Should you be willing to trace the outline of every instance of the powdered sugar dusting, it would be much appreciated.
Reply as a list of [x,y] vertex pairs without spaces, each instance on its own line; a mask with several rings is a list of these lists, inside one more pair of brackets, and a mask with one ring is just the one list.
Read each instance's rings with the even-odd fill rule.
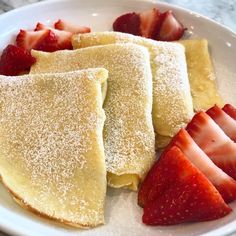
[[[0,77],[0,102],[1,106],[0,121],[0,164],[4,169],[0,168],[3,179],[9,179],[7,171],[11,172],[9,187],[21,197],[23,201],[39,211],[52,217],[68,221],[75,224],[90,225],[95,225],[103,222],[103,209],[106,187],[106,180],[105,163],[103,149],[100,145],[102,138],[102,130],[105,117],[102,108],[101,84],[102,74],[106,75],[105,70],[93,69],[63,74],[33,75],[17,77]],[[95,187],[89,191],[85,185],[85,181]],[[92,170],[95,178],[88,178]],[[93,159],[92,165],[89,153],[93,154]],[[96,163],[98,171],[93,168]],[[90,79],[86,78],[89,73]]]
[[131,35],[117,32],[92,32],[94,33],[82,34],[74,36],[72,41],[74,48],[78,48],[104,44],[119,43],[125,43],[130,42],[144,46],[148,48],[150,54],[153,79],[153,121],[155,130],[159,135],[172,136],[183,126],[190,120],[193,114],[193,108],[187,72],[187,68],[185,60],[184,47],[176,43],[163,42],[159,42],[141,37]]
[[158,123],[156,127],[160,134],[167,136],[172,136],[192,118],[193,112],[192,97],[191,99],[190,89],[187,72],[187,68],[185,58],[184,50],[183,46],[177,44],[165,43],[161,43],[160,41],[158,47],[152,48],[152,52],[153,56],[152,66],[155,72],[153,90],[154,97],[155,103],[154,114],[154,118]]
[[104,129],[104,143],[106,158],[106,165],[108,171],[118,175],[125,174],[137,174],[142,177],[150,167],[154,158],[154,143],[155,139],[153,130],[151,113],[152,107],[152,86],[151,73],[149,61],[149,54],[145,48],[134,44],[118,44],[114,45],[100,46],[72,51],[66,51],[49,54],[48,53],[32,52],[37,59],[37,63],[32,68],[31,73],[41,73],[53,71],[67,71],[91,67],[103,67],[109,70],[108,86],[107,95],[104,104],[106,119]]

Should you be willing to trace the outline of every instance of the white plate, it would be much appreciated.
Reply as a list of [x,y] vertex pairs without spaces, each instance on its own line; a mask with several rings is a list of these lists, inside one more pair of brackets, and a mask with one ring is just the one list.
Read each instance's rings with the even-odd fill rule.
[[[58,0],[38,3],[12,11],[0,16],[0,49],[4,48],[9,42],[13,41],[16,34],[20,28],[30,29],[34,27],[37,22],[51,24],[59,18],[67,20],[83,25],[91,26],[94,31],[101,31],[110,30],[113,22],[115,18],[123,13],[131,11],[140,11],[158,7],[162,11],[172,9],[180,21],[191,31],[192,37],[206,38],[209,42],[217,76],[217,80],[220,92],[226,102],[236,105],[236,68],[235,64],[236,44],[236,34],[214,22],[204,17],[192,12],[170,5],[153,1],[137,0],[89,0],[85,1],[81,0]],[[31,235],[35,236],[42,235],[68,236],[77,235],[122,235],[149,236],[156,235],[169,236],[173,235],[178,236],[191,236],[204,234],[210,236],[225,235],[236,231],[236,202],[229,205],[235,210],[229,215],[219,220],[201,223],[185,224],[168,227],[149,227],[145,226],[141,223],[142,209],[137,206],[136,193],[125,191],[109,189],[106,204],[106,225],[90,230],[80,230],[67,228],[36,216],[20,208],[12,199],[4,188],[0,183],[0,228],[9,233],[14,233],[18,235]]]

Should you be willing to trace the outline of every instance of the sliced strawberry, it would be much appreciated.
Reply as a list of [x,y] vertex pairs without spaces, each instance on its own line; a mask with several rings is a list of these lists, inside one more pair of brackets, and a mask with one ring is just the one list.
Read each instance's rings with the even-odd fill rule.
[[222,108],[224,111],[225,112],[235,120],[236,120],[236,108],[229,104],[227,104]]
[[227,203],[232,201],[236,199],[236,181],[229,176],[214,164],[211,160],[201,149],[194,141],[185,129],[181,129],[174,137],[171,142],[170,147],[174,145],[181,149],[181,150],[188,159],[207,177],[220,193],[223,198]]
[[[163,192],[164,192],[167,187],[172,184],[172,178],[167,178],[166,180],[162,179],[162,177],[159,172],[159,164],[158,164],[163,155],[162,155],[159,160],[155,163],[149,171],[141,185],[139,189],[138,196],[138,205],[142,207],[143,207],[148,203],[146,202],[151,201],[153,200]],[[166,186],[160,183],[164,182],[165,181],[166,182]],[[169,167],[167,165],[165,170],[168,171]]]
[[176,19],[171,10],[169,10],[162,14],[160,18],[161,24],[159,32],[156,39],[162,41],[172,41],[179,40],[183,35],[185,30],[182,24]]
[[236,120],[235,120],[226,113],[216,105],[205,112],[221,127],[221,128],[225,133],[228,137],[230,137],[235,143],[236,141]]
[[214,163],[226,173],[233,178],[236,179],[236,145],[223,131],[207,114],[203,112],[198,112],[193,118],[186,128],[188,132],[201,149],[209,156]]
[[34,48],[36,50],[38,50],[48,52],[52,52],[56,51],[60,49],[58,45],[58,40],[57,36],[50,30],[45,30],[47,31],[48,31],[48,32],[47,36],[38,42]]
[[142,12],[141,14],[140,12],[140,18],[141,22],[140,27],[140,33],[142,37],[150,38],[155,39],[156,36],[160,28],[160,15],[161,15],[158,9],[154,8],[151,10]]
[[140,15],[134,12],[133,13],[129,13],[122,15],[115,20],[113,24],[113,30],[116,31],[125,33],[129,33],[135,35],[140,35]]
[[60,18],[54,25],[54,27],[55,29],[62,30],[70,32],[74,34],[79,33],[87,33],[91,32],[91,29],[88,27],[76,25],[62,20]]
[[35,30],[34,28],[34,31],[38,31],[48,29],[46,30],[51,30],[52,28],[43,24],[39,22],[36,24]]
[[24,48],[28,50],[34,49],[48,52],[52,52],[58,50],[57,36],[50,30],[48,29],[42,29],[44,30],[36,31],[31,31],[21,30],[16,39],[17,46]]
[[71,38],[73,34],[70,32],[69,32],[62,30],[58,30],[45,25],[41,23],[37,23],[35,30],[37,32],[43,30],[50,30],[56,35],[57,39],[57,46],[58,50],[71,49],[72,49]]
[[144,208],[144,213],[142,219],[145,224],[152,225],[170,225],[188,222],[213,220],[220,218],[230,213],[231,209],[226,204],[219,193],[206,177],[186,158],[179,148],[174,146],[163,154],[159,160],[154,164],[154,168],[151,169],[151,173],[155,168],[155,176],[153,184],[157,182],[158,184],[153,185],[153,189],[157,188],[161,190],[154,190],[159,193],[154,200],[147,203]]
[[[230,202],[236,199],[236,181],[231,178],[213,163],[209,158],[199,147],[193,140],[186,130],[181,129],[172,140],[171,142],[164,152],[167,152],[172,146],[176,146],[181,149],[181,150],[188,159],[207,177],[220,193],[226,202]],[[159,189],[154,187],[160,183],[154,181],[156,177],[155,174],[155,169],[154,171],[150,171],[147,177],[144,182],[141,186],[138,196],[138,202],[140,206],[144,206],[149,201],[154,200],[159,193],[159,192],[154,191]]]
[[37,31],[39,32],[32,31],[20,30],[20,31],[16,38],[16,43],[18,47],[21,47],[27,50],[30,50],[36,47],[37,44],[50,34],[49,30]]
[[185,30],[182,24],[178,21],[170,10],[165,12],[161,14],[158,9],[154,8],[151,10],[139,13],[128,13],[121,16],[117,18],[113,24],[114,31],[132,34],[163,41],[174,41],[180,39],[183,35]]
[[18,75],[22,72],[29,69],[31,65],[35,63],[35,58],[31,56],[30,52],[22,48],[12,45],[8,45],[3,51],[1,56],[0,63],[0,74],[10,76]]

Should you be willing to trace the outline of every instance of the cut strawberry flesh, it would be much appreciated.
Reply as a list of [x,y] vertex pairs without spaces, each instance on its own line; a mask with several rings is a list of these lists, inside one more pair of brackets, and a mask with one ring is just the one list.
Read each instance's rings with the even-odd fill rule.
[[135,35],[140,35],[140,15],[134,12],[132,13],[128,13],[121,16],[117,18],[113,24],[113,30],[116,31],[125,33],[129,33]]
[[60,19],[54,24],[54,28],[58,30],[62,30],[70,32],[74,34],[79,33],[87,33],[91,32],[91,29],[88,27],[75,25]]
[[51,30],[52,28],[45,25],[39,22],[36,24],[36,26],[34,30],[35,31],[45,30],[46,29]]
[[45,30],[39,31],[38,32],[32,31],[20,30],[20,31],[16,38],[16,42],[17,46],[23,48],[27,50],[30,50],[35,48],[39,42],[43,41],[48,35],[50,33],[49,30]]
[[57,39],[57,50],[72,49],[71,38],[73,34],[70,32],[62,30],[58,30],[45,25],[41,23],[38,23],[36,26],[35,30],[36,32],[40,32],[42,30],[50,30],[56,35]]
[[216,105],[205,112],[220,126],[220,127],[225,133],[228,137],[230,137],[235,143],[236,141],[236,120],[235,120],[222,110]]
[[160,18],[161,22],[161,24],[159,32],[156,39],[162,41],[172,41],[179,40],[183,35],[185,30],[183,26],[176,18],[171,10],[169,10],[162,14]]
[[207,177],[220,193],[223,198],[227,203],[232,201],[236,199],[236,181],[229,176],[225,173],[211,161],[211,160],[201,149],[194,141],[185,129],[181,129],[175,136],[171,142],[169,148],[173,146],[173,145],[179,147],[186,157]]
[[235,120],[236,120],[236,108],[234,107],[230,104],[227,104],[222,108],[224,112],[225,112]]
[[140,13],[140,33],[142,37],[151,38],[155,38],[159,31],[160,23],[160,15],[161,15],[158,9],[154,8],[151,10]]
[[194,116],[192,120],[188,125],[186,129],[191,136],[198,145],[211,159],[214,163],[226,173],[233,178],[236,179],[236,145],[223,131],[207,114],[203,112],[199,112]]
[[[179,148],[173,146],[166,152],[162,156],[154,165],[155,168],[151,168],[151,172],[155,171],[156,178],[153,178],[153,187],[154,191],[159,193],[154,200],[147,202],[144,207],[144,213],[142,218],[144,223],[150,225],[169,225],[187,222],[202,221],[212,220],[220,218],[228,214],[231,210],[226,204],[216,189],[202,173],[187,159]],[[161,189],[156,191],[155,188]]]
[[43,39],[44,40],[40,40],[33,49],[47,52],[53,52],[59,50],[58,43],[58,39],[56,35],[50,30],[48,30],[47,29],[48,33]]
[[10,76],[19,75],[20,73],[25,71],[29,69],[31,65],[35,63],[35,58],[31,56],[30,52],[22,48],[12,45],[8,45],[3,51],[1,56],[0,63],[0,74]]

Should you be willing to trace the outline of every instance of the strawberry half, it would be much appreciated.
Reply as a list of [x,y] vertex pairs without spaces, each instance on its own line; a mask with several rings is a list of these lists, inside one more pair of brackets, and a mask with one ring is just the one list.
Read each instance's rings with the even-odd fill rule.
[[236,179],[236,145],[223,131],[207,114],[203,112],[199,112],[194,116],[192,120],[188,125],[186,129],[191,136],[198,145],[210,158],[214,163],[226,173],[233,178]]
[[8,45],[3,51],[1,56],[0,63],[0,74],[10,76],[18,75],[22,72],[29,69],[31,65],[35,64],[36,59],[35,58],[31,56],[30,52],[22,48],[12,45]]
[[222,108],[224,112],[225,112],[235,120],[236,120],[236,108],[229,104],[227,104]]
[[122,15],[115,20],[113,24],[113,30],[116,31],[125,33],[129,33],[135,35],[140,35],[140,15],[134,12],[133,13],[129,13]]
[[141,23],[140,24],[140,33],[142,37],[151,38],[155,38],[159,30],[160,24],[160,15],[161,15],[158,9],[154,8],[152,10],[146,11],[139,14]]
[[159,32],[156,39],[162,41],[172,41],[179,40],[183,35],[185,30],[183,26],[176,18],[171,10],[169,10],[162,14],[160,18],[161,24]]
[[73,34],[70,32],[62,30],[58,30],[45,25],[41,23],[37,23],[35,30],[36,32],[40,32],[42,30],[50,30],[54,33],[57,38],[57,50],[72,49],[71,38]]
[[231,209],[224,201],[219,193],[206,177],[186,158],[179,148],[174,146],[161,156],[161,158],[155,164],[151,171],[155,171],[155,178],[153,183],[158,182],[153,188],[160,188],[161,190],[154,200],[149,202],[144,206],[143,223],[150,225],[170,225],[188,222],[213,220],[220,218],[230,213]]
[[235,143],[236,141],[236,120],[235,120],[222,110],[216,105],[205,112],[221,127],[221,128],[225,133],[228,137],[230,137]]
[[70,32],[74,34],[81,33],[87,33],[91,32],[91,29],[88,27],[76,25],[62,20],[60,19],[54,24],[54,28],[58,30],[62,30]]
[[211,161],[211,160],[201,149],[194,141],[185,129],[181,129],[175,136],[172,140],[169,148],[174,145],[181,149],[181,150],[188,159],[207,177],[216,188],[219,192],[223,198],[226,203],[230,202],[236,199],[236,181],[229,176],[225,173]]

